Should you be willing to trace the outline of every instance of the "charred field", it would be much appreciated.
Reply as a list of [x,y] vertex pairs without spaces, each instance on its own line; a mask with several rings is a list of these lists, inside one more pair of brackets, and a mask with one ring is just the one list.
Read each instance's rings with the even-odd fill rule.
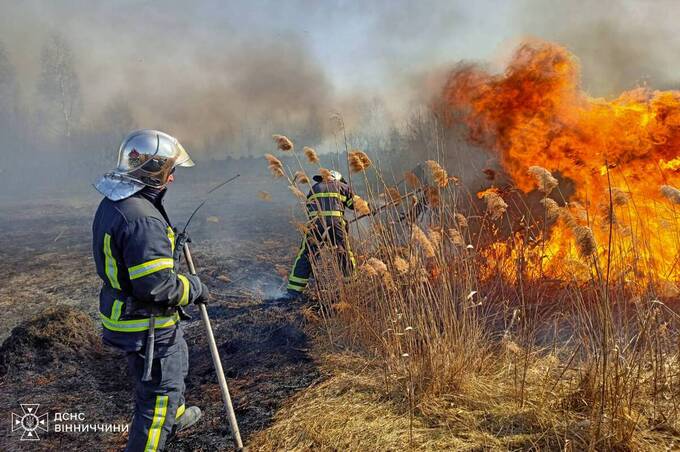
[[[0,354],[0,407],[7,413],[19,411],[19,403],[38,403],[50,412],[82,412],[90,423],[127,423],[133,408],[133,395],[122,354],[101,345],[96,314],[99,282],[92,265],[90,238],[91,218],[98,200],[92,196],[79,200],[58,200],[26,206],[3,206],[3,235],[1,258],[5,275],[0,286],[0,304],[4,312],[0,327],[3,344]],[[202,277],[213,290],[213,304],[208,308],[245,442],[272,423],[274,414],[288,398],[317,381],[321,375],[310,352],[311,343],[305,331],[303,318],[294,308],[271,306],[264,301],[279,293],[283,280],[277,273],[277,266],[288,266],[298,238],[280,226],[289,211],[257,199],[251,192],[258,182],[245,180],[227,195],[215,197],[196,218],[192,228],[195,260]],[[231,440],[207,344],[198,313],[192,306],[193,319],[184,324],[190,351],[190,373],[187,383],[187,402],[201,407],[205,414],[203,422],[190,432],[179,435],[168,450],[212,450],[230,447]],[[117,450],[125,446],[126,434],[115,433],[85,434],[48,432],[32,450]],[[189,196],[168,201],[171,217],[180,227],[197,202]],[[0,446],[4,450],[23,450],[28,446],[15,440],[8,423],[3,423]],[[275,221],[262,221],[263,218],[279,218]]]

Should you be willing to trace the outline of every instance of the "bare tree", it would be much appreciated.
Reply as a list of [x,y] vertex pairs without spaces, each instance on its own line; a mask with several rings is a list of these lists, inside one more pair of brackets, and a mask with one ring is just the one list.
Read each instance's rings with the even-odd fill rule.
[[66,143],[69,148],[74,127],[79,123],[82,102],[80,92],[79,80],[75,70],[73,55],[70,47],[61,35],[54,33],[49,36],[42,50],[41,59],[41,72],[38,84],[38,90],[41,100],[40,111],[42,120],[49,131],[58,136],[65,138]]
[[6,51],[4,45],[0,42],[0,127],[4,131],[11,128],[16,116],[18,106],[18,89],[16,75],[16,71],[9,59]]
[[6,177],[5,170],[15,164],[22,144],[20,139],[21,135],[21,128],[19,122],[20,109],[19,100],[19,94],[16,71],[9,59],[6,51],[4,45],[0,42],[0,173],[2,177]]

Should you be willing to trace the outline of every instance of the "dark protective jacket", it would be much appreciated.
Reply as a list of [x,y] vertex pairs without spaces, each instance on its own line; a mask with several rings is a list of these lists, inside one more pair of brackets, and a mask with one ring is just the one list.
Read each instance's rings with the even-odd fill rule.
[[356,266],[347,235],[347,224],[344,218],[344,208],[354,209],[353,193],[347,184],[341,181],[331,181],[329,182],[319,182],[314,185],[307,197],[307,209],[311,228],[303,240],[289,276],[287,290],[301,293],[306,287],[313,270],[312,261],[312,256],[317,256],[320,245],[330,245],[336,247],[337,254],[340,266],[346,275],[350,275]]
[[339,222],[344,222],[343,216],[345,208],[354,209],[353,194],[348,184],[341,181],[332,181],[326,182],[322,181],[313,185],[307,197],[307,210],[310,219],[317,219],[318,226],[332,226]]
[[181,331],[178,327],[179,316],[177,307],[186,305],[200,296],[202,285],[196,276],[176,274],[173,257],[175,234],[162,204],[163,193],[146,188],[140,192],[126,199],[115,202],[105,198],[101,201],[93,222],[93,253],[97,272],[103,283],[100,293],[99,311],[103,327],[103,339],[105,343],[127,351],[139,351],[144,344],[149,326],[149,315],[155,314],[156,342],[159,346],[173,342]]

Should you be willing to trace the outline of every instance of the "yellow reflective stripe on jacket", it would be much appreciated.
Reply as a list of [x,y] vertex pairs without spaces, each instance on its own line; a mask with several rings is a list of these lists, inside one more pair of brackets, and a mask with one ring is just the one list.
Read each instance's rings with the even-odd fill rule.
[[309,214],[311,216],[334,217],[343,217],[344,213],[341,211],[310,211]]
[[[127,320],[115,320],[100,313],[100,317],[103,327],[111,331],[132,333],[137,332],[142,332],[148,330],[149,326],[149,319],[147,318]],[[173,327],[179,320],[179,314],[177,312],[171,316],[167,316],[155,317],[155,329]]]
[[347,207],[351,207],[354,203],[354,199],[352,198],[350,198],[346,203]]
[[108,233],[104,233],[104,238],[103,249],[105,257],[105,272],[112,288],[117,289],[121,288],[117,278],[118,274],[118,270],[116,260],[113,258],[111,250],[111,237]]
[[178,277],[182,283],[183,288],[182,291],[182,295],[180,300],[178,304],[181,306],[187,305],[189,301],[189,293],[190,285],[188,279],[183,275],[178,275]]
[[167,229],[167,236],[169,240],[171,245],[171,249],[174,254],[175,242],[175,233],[172,227],[168,226]]
[[336,192],[325,192],[323,193],[316,193],[308,197],[308,200],[312,200],[320,198],[336,198],[340,199],[343,203],[347,201],[347,197],[346,196]]
[[162,428],[164,424],[166,416],[168,403],[168,395],[164,396],[157,396],[154,409],[154,413],[151,426],[149,430],[145,447],[144,452],[153,452],[157,451],[159,442],[161,436]]
[[112,309],[110,320],[115,321],[119,320],[121,313],[123,302],[119,300],[115,299],[113,304]]
[[174,266],[174,262],[172,258],[160,258],[145,262],[141,264],[128,268],[129,276],[131,280],[137,279],[164,269],[173,268]]

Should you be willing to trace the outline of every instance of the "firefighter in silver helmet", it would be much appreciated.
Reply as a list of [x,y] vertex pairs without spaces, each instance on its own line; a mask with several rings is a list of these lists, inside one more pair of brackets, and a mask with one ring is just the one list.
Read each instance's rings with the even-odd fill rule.
[[[175,137],[156,130],[138,130],[128,135],[120,145],[117,167],[97,180],[95,188],[104,196],[96,212],[93,224],[93,253],[98,275],[103,280],[98,303],[103,330],[103,342],[126,352],[128,369],[135,382],[135,409],[126,451],[149,451],[162,450],[166,442],[176,432],[192,425],[202,416],[199,407],[186,407],[184,402],[185,378],[188,372],[188,352],[180,320],[186,315],[181,308],[191,303],[208,303],[210,290],[197,276],[179,273],[177,266],[179,252],[186,237],[177,237],[162,202],[168,186],[174,179],[174,168],[195,166],[189,155]],[[155,336],[154,354],[150,356],[151,372],[148,382],[143,377],[145,345],[150,324],[154,324]]]

